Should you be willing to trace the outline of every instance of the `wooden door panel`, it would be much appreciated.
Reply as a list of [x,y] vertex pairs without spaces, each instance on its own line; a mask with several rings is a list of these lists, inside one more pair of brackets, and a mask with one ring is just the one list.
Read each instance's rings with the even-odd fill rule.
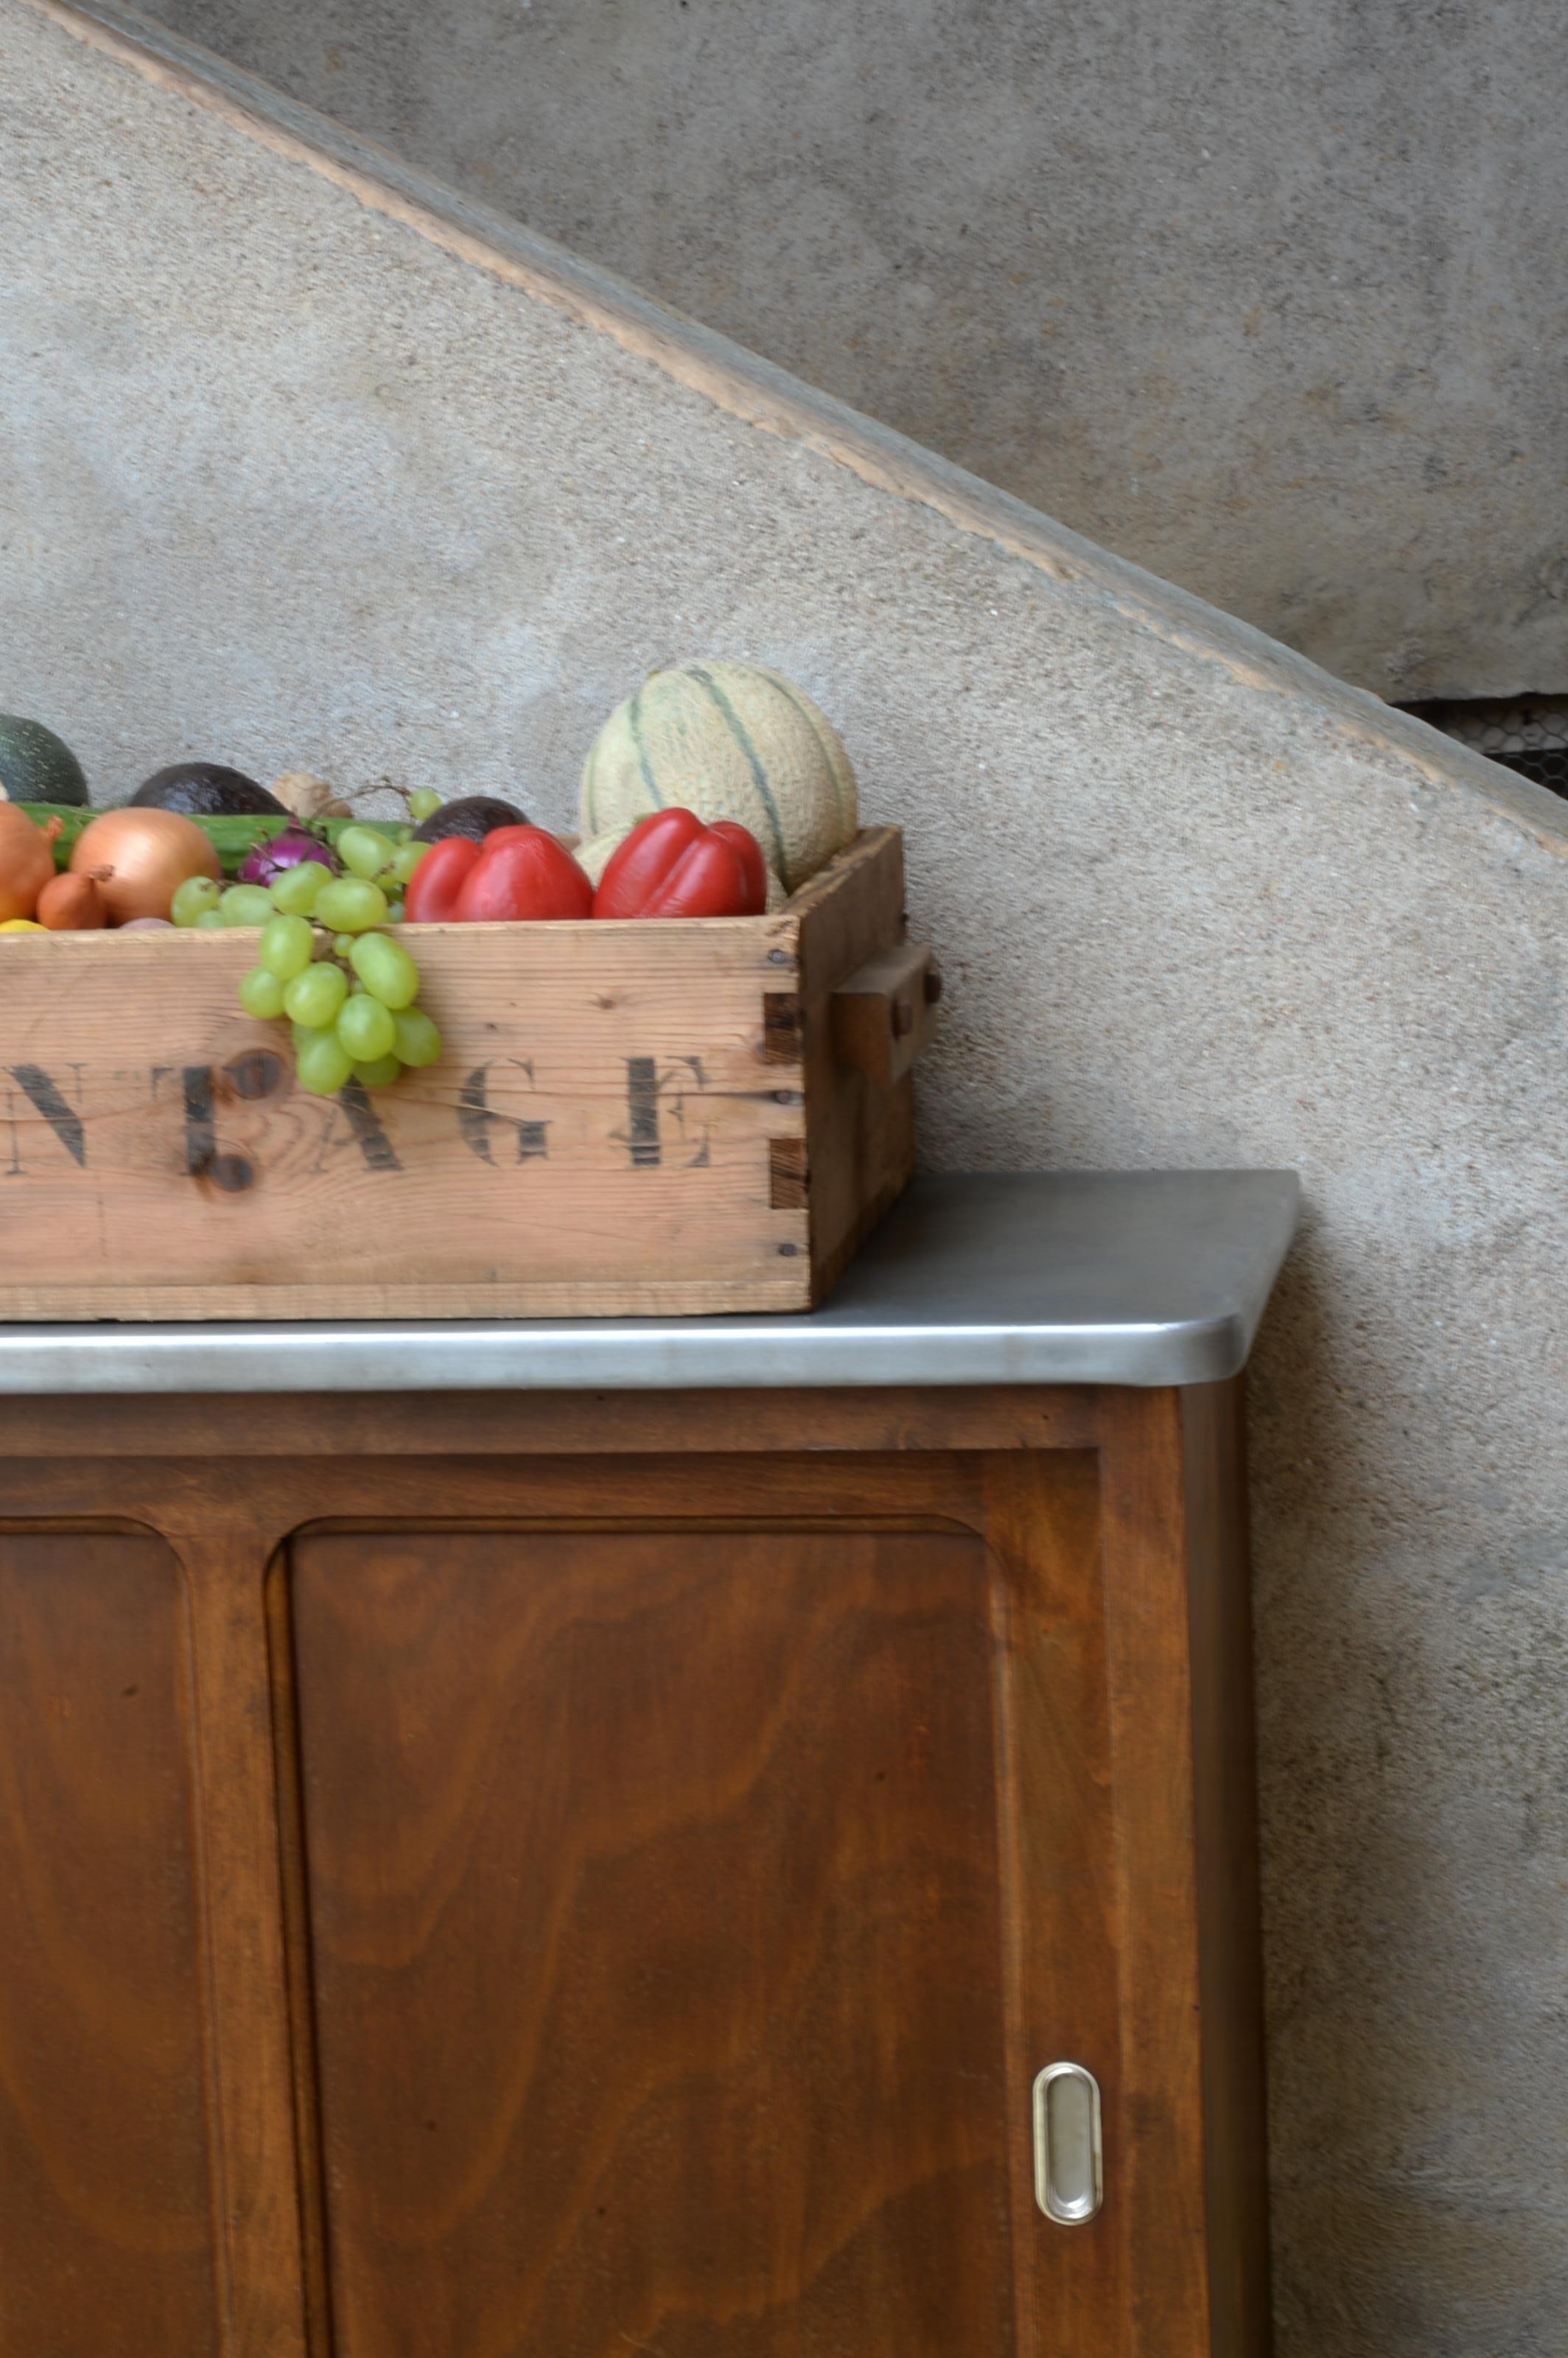
[[4,2358],[200,2358],[219,2349],[204,2088],[194,1844],[191,1833],[187,1688],[178,1572],[166,1546],[151,1535],[0,1532],[0,2352]]
[[336,2358],[1005,2358],[1014,2342],[990,1559],[978,1539],[942,1533],[689,1532],[320,1534],[297,1543],[290,1582]]

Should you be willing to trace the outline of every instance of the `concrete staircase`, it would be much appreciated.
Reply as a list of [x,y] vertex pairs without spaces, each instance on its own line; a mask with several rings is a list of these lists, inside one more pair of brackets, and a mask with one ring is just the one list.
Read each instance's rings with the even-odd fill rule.
[[796,676],[838,721],[860,766],[868,817],[907,827],[914,919],[949,970],[952,1009],[923,1097],[925,1157],[945,1167],[1251,1163],[1302,1170],[1312,1217],[1258,1360],[1254,1418],[1281,2333],[1284,2358],[1560,2358],[1568,2290],[1562,1898],[1568,1882],[1568,1747],[1558,1695],[1568,1632],[1564,1185],[1568,807],[128,13],[50,0],[0,0],[0,702],[59,727],[110,801],[162,762],[204,752],[268,778],[285,768],[508,793],[562,825],[598,719],[656,662],[697,650],[757,656]]

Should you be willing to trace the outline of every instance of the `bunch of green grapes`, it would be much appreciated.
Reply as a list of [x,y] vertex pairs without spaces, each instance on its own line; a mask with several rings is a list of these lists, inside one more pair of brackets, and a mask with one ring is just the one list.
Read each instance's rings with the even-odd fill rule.
[[234,885],[222,892],[207,878],[191,879],[178,891],[171,914],[177,925],[261,925],[258,961],[239,984],[239,1003],[253,1018],[286,1018],[292,1025],[297,1080],[310,1093],[332,1096],[352,1077],[373,1089],[389,1086],[406,1068],[432,1065],[442,1054],[441,1033],[417,1002],[420,977],[414,957],[384,927],[402,918],[401,894],[427,847],[408,840],[394,845],[372,828],[345,827],[335,846],[346,871],[337,876],[318,861],[305,860],[280,872],[269,885]]

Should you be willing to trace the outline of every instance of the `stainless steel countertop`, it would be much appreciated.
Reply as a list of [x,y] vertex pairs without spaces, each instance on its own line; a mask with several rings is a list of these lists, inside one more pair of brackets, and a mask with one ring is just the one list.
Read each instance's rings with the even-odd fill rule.
[[0,1325],[0,1394],[673,1389],[1074,1382],[1159,1387],[1225,1379],[1242,1367],[1299,1217],[1299,1184],[1292,1173],[1206,1171],[919,1177],[857,1259],[826,1306],[811,1314],[600,1320]]

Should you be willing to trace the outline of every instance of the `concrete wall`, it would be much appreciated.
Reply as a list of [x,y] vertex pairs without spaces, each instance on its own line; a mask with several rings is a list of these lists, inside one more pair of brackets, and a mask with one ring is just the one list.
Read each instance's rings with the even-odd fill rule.
[[1095,537],[1261,626],[1348,678],[1400,699],[1568,687],[1568,426],[1559,391],[1568,304],[1568,209],[1562,168],[1568,49],[1530,0],[1455,0],[1417,10],[1382,0],[1278,0],[1266,9],[1195,0],[1085,9],[1041,0],[159,0],[152,13]]
[[59,725],[111,797],[161,761],[201,751],[252,769],[510,789],[560,823],[596,720],[656,660],[693,650],[757,654],[800,678],[844,729],[871,815],[907,827],[914,923],[941,946],[952,1006],[923,1091],[924,1152],[937,1166],[1295,1164],[1310,1212],[1257,1356],[1252,1424],[1281,2358],[1562,2358],[1568,2311],[1568,810],[1252,634],[514,234],[361,170],[351,147],[314,155],[254,95],[151,86],[38,0],[0,0],[0,701]]

